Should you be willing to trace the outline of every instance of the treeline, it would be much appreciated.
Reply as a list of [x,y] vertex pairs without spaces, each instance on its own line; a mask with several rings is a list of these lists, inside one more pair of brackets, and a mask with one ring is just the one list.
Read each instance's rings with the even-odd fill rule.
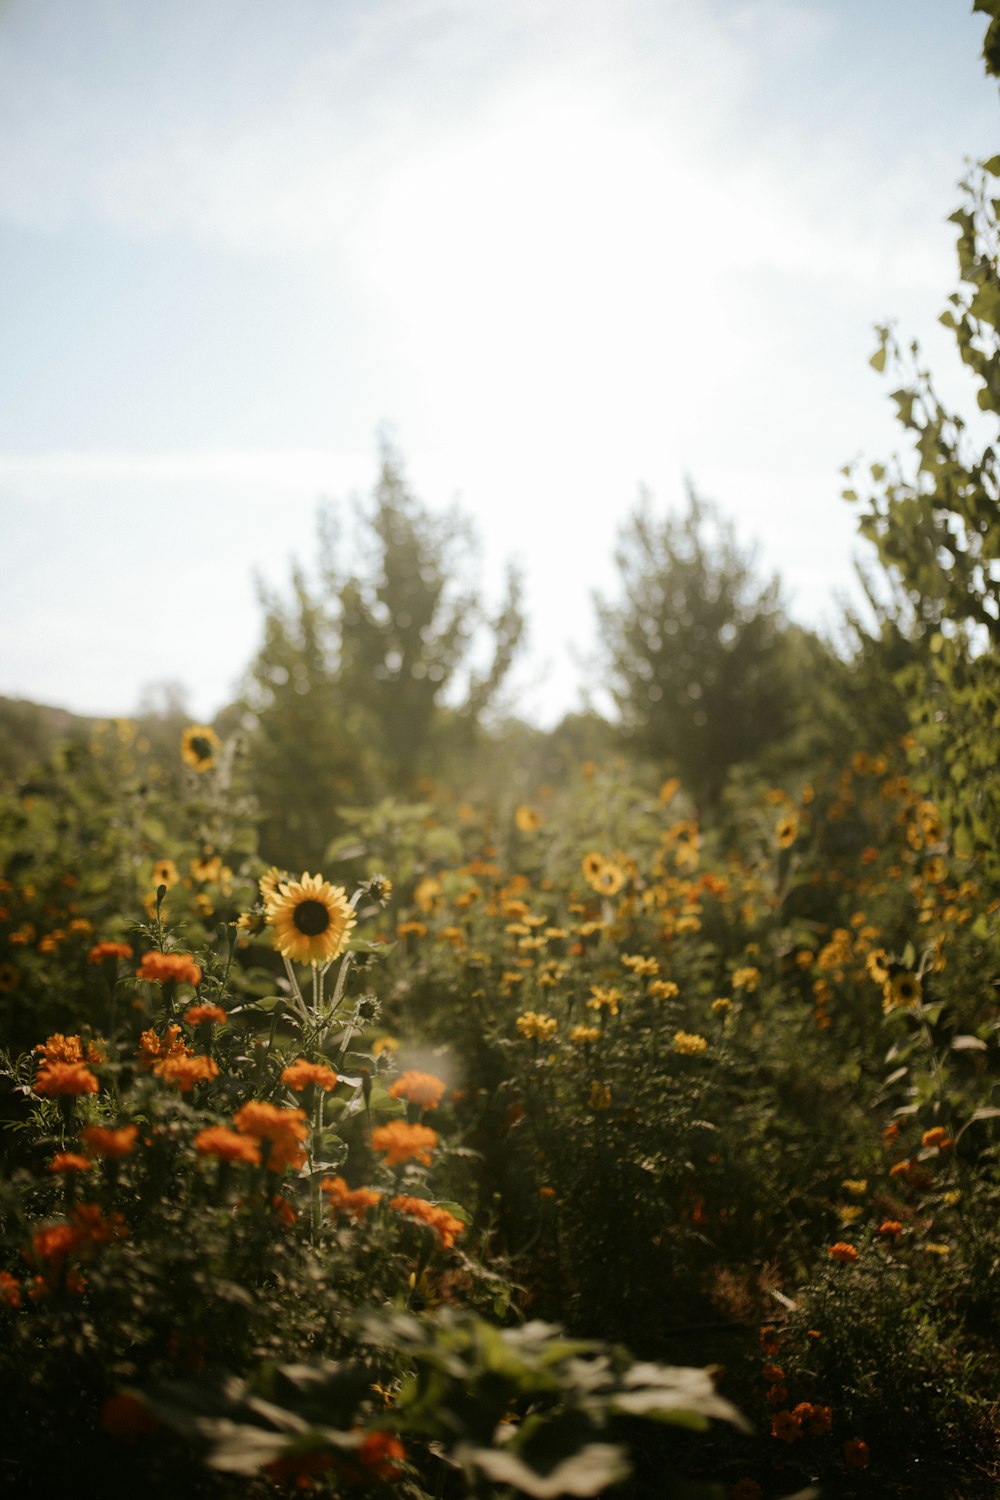
[[[546,733],[517,720],[506,697],[510,674],[528,638],[520,579],[512,567],[498,609],[486,610],[475,580],[475,540],[470,522],[456,511],[436,516],[413,495],[399,455],[385,445],[373,494],[353,515],[349,550],[332,511],[320,515],[313,568],[295,567],[285,591],[261,588],[262,636],[238,697],[214,721],[219,733],[241,737],[249,778],[261,811],[261,847],[280,864],[316,867],[345,823],[345,811],[383,799],[420,800],[433,785],[460,797],[495,796],[530,783],[557,782],[568,765],[620,753],[682,780],[704,817],[721,811],[728,787],[758,777],[788,780],[860,748],[874,751],[911,733],[915,771],[972,851],[993,862],[1000,820],[993,765],[1000,720],[1000,474],[993,440],[1000,404],[997,157],[963,182],[964,202],[957,212],[959,284],[942,318],[971,377],[987,441],[976,441],[961,416],[944,408],[915,345],[905,352],[886,326],[872,363],[900,380],[892,398],[912,448],[909,463],[873,464],[849,474],[845,499],[859,507],[859,532],[873,545],[872,565],[861,575],[869,609],[847,609],[832,639],[790,621],[777,578],[764,579],[721,512],[690,490],[686,511],[662,516],[644,494],[619,534],[616,592],[595,602],[599,639],[591,672],[614,709],[607,717],[588,707]],[[0,699],[0,780],[19,783],[60,738],[86,739],[89,721],[35,705]],[[138,714],[140,731],[171,765],[185,717],[181,697],[168,695]]]

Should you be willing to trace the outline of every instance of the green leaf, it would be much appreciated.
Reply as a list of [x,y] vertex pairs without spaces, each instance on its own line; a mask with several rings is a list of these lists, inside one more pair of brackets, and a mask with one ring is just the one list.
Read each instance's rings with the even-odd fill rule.
[[868,360],[870,365],[877,373],[882,373],[885,369],[887,354],[886,348],[883,343]]
[[496,1449],[461,1447],[454,1454],[455,1460],[478,1470],[494,1483],[505,1484],[540,1500],[553,1500],[564,1495],[583,1497],[597,1496],[609,1487],[625,1479],[630,1471],[623,1449],[613,1444],[594,1443],[585,1445],[579,1452],[557,1464],[548,1474],[538,1473],[513,1452]]

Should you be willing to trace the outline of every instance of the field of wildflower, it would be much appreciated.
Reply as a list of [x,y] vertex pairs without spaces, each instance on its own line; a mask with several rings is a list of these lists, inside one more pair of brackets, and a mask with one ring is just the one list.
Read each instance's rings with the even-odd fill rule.
[[258,844],[258,812],[245,787],[239,736],[190,725],[165,764],[130,721],[99,724],[89,745],[62,748],[0,807],[0,1022],[4,1174],[0,1194],[0,1393],[6,1417],[0,1471],[4,1492],[31,1497],[63,1484],[97,1495],[261,1496],[295,1492],[413,1496],[588,1495],[754,1500],[785,1496],[984,1496],[996,1494],[1000,1327],[997,1014],[999,896],[909,775],[910,740],[788,786],[743,785],[704,827],[684,786],[618,760],[584,763],[524,800],[426,787],[423,801],[358,816],[316,870],[276,869]]

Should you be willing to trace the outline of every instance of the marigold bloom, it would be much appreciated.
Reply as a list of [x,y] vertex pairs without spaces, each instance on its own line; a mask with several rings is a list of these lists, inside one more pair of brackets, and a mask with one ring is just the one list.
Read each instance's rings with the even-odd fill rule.
[[85,1060],[81,1038],[77,1035],[65,1036],[59,1032],[48,1037],[45,1043],[37,1045],[34,1050],[42,1055],[45,1065],[50,1065],[54,1062],[72,1063],[81,1063]]
[[736,989],[745,989],[749,994],[757,990],[761,976],[759,969],[753,966],[747,966],[735,969],[732,976],[732,986]]
[[52,1097],[57,1096],[77,1097],[86,1094],[99,1092],[99,1083],[97,1077],[82,1063],[47,1062],[38,1073],[34,1086],[35,1092]]
[[594,1111],[606,1111],[611,1108],[613,1097],[611,1089],[596,1079],[592,1082],[587,1106]]
[[219,1068],[213,1059],[205,1056],[186,1054],[176,1054],[161,1058],[153,1064],[152,1071],[166,1082],[177,1088],[183,1093],[191,1093],[196,1083],[207,1082],[218,1076]]
[[947,1150],[954,1144],[946,1129],[940,1126],[935,1126],[923,1132],[921,1139],[921,1147],[936,1147],[940,1150]]
[[263,1159],[268,1170],[281,1173],[286,1167],[301,1167],[307,1159],[301,1145],[308,1135],[305,1110],[297,1108],[283,1108],[261,1101],[249,1101],[232,1117],[238,1132],[252,1137],[261,1143]]
[[210,726],[192,725],[185,729],[181,738],[180,753],[182,762],[200,774],[214,768],[216,754],[220,748],[221,740],[217,734]]
[[405,1458],[405,1449],[400,1439],[393,1434],[383,1431],[373,1431],[365,1435],[356,1451],[355,1458],[367,1472],[380,1480],[388,1482],[398,1478],[402,1475],[401,1463]]
[[542,827],[544,821],[537,809],[527,804],[521,804],[516,809],[514,815],[515,824],[519,831],[526,833],[533,833]]
[[56,1154],[48,1164],[47,1170],[51,1173],[56,1174],[62,1173],[67,1174],[91,1170],[93,1166],[92,1160],[81,1153],[69,1152],[62,1152]]
[[388,1166],[400,1165],[412,1159],[430,1166],[432,1152],[438,1143],[438,1134],[429,1127],[397,1120],[373,1129],[371,1140],[374,1149],[385,1153]]
[[444,1249],[452,1248],[458,1235],[464,1232],[465,1226],[462,1221],[447,1211],[422,1199],[399,1194],[391,1200],[390,1206],[393,1210],[425,1223],[437,1234]]
[[785,1372],[783,1368],[774,1364],[767,1364],[762,1367],[761,1374],[762,1378],[769,1383],[781,1382],[785,1380]]
[[89,1155],[109,1160],[121,1160],[133,1152],[138,1134],[138,1126],[131,1124],[118,1128],[109,1128],[93,1125],[84,1127],[80,1132],[80,1138]]
[[790,1410],[782,1410],[774,1413],[771,1429],[772,1436],[789,1445],[793,1443],[801,1437],[801,1422]]
[[310,1062],[302,1057],[283,1069],[280,1080],[294,1092],[302,1092],[310,1086],[319,1087],[324,1093],[332,1090],[337,1084],[337,1074],[328,1065]]
[[850,1468],[863,1468],[868,1466],[870,1456],[867,1443],[861,1438],[855,1437],[846,1441],[841,1448],[845,1462]]
[[4,1304],[14,1309],[19,1308],[21,1301],[21,1288],[15,1277],[4,1271],[0,1271],[0,1304]]
[[705,1038],[697,1034],[689,1033],[683,1030],[678,1030],[673,1036],[673,1049],[676,1054],[692,1056],[704,1053],[708,1047],[708,1043]]
[[88,963],[95,965],[114,959],[127,959],[133,956],[133,949],[128,943],[109,941],[102,941],[93,946],[88,952],[87,959]]
[[164,983],[171,982],[188,983],[196,987],[202,980],[202,970],[190,954],[176,953],[163,953],[155,950],[143,955],[136,975],[140,980]]
[[894,1238],[902,1233],[903,1227],[902,1222],[892,1219],[886,1219],[879,1226],[878,1233],[888,1238]]
[[190,1050],[184,1040],[180,1025],[170,1022],[162,1038],[152,1028],[141,1032],[139,1047],[136,1054],[141,1060],[144,1068],[149,1069],[157,1059],[173,1056],[189,1055]]
[[653,979],[647,987],[647,993],[651,998],[662,999],[669,999],[676,998],[679,993],[679,987],[675,981],[664,979]]
[[257,1166],[262,1161],[259,1143],[250,1136],[241,1134],[225,1126],[212,1126],[202,1130],[194,1137],[193,1146],[201,1156],[212,1156],[223,1161]]
[[324,1178],[320,1185],[333,1213],[349,1217],[358,1222],[364,1222],[370,1209],[376,1206],[381,1200],[382,1194],[378,1191],[362,1187],[351,1191],[343,1177],[338,1176],[331,1178]]
[[402,1098],[424,1109],[437,1109],[445,1091],[446,1084],[434,1075],[417,1070],[410,1069],[404,1071],[389,1089],[390,1096],[396,1099]]
[[312,876],[304,872],[300,881],[280,881],[265,902],[265,920],[274,930],[274,945],[283,957],[296,962],[320,965],[328,964],[343,952],[356,921],[354,912],[343,888],[331,885],[320,875]]
[[138,1397],[126,1392],[119,1392],[106,1398],[102,1405],[99,1418],[99,1426],[101,1431],[114,1438],[128,1440],[157,1432],[161,1425],[148,1406]]
[[806,1430],[809,1436],[816,1437],[822,1437],[828,1435],[832,1428],[832,1409],[828,1406],[817,1406],[813,1405],[811,1414],[806,1422]]
[[828,1251],[830,1258],[842,1263],[849,1263],[855,1261],[858,1257],[859,1253],[856,1247],[846,1242],[838,1241]]
[[524,1037],[539,1041],[546,1041],[552,1039],[558,1031],[558,1022],[555,1018],[529,1010],[517,1017],[515,1023],[516,1028]]
[[227,1014],[223,1008],[215,1004],[206,1003],[192,1005],[185,1011],[183,1019],[188,1024],[193,1027],[205,1024],[225,1025],[228,1019]]
[[583,1025],[574,1025],[569,1032],[569,1041],[575,1045],[587,1045],[600,1040],[601,1032],[598,1027]]
[[591,997],[585,1002],[588,1008],[596,1011],[607,1010],[611,1016],[615,1016],[619,1014],[620,1003],[624,998],[616,986],[605,987],[597,985],[591,985]]

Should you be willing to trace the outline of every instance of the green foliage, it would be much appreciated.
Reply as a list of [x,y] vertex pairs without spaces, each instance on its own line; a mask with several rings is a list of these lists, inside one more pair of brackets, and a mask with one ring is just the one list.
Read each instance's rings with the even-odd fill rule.
[[[1000,469],[994,444],[1000,405],[1000,272],[996,200],[990,196],[990,171],[982,170],[963,184],[967,201],[951,218],[959,228],[958,259],[962,288],[953,294],[941,322],[952,330],[961,359],[975,379],[980,417],[974,428],[942,405],[914,344],[909,368],[889,328],[880,328],[880,346],[873,363],[901,374],[904,382],[893,394],[900,423],[912,439],[914,463],[909,473],[900,464],[871,466],[859,530],[873,543],[902,609],[897,637],[907,640],[910,660],[899,668],[895,681],[906,700],[915,737],[914,771],[955,829],[960,848],[977,855],[994,880],[1000,875],[1000,795],[995,774],[995,747],[1000,718],[996,665],[1000,648]],[[1000,160],[986,165],[1000,171]]]
[[[407,487],[397,454],[383,447],[380,476],[369,505],[354,518],[360,556],[344,560],[341,529],[333,514],[321,519],[317,551],[318,585],[310,586],[304,568],[294,568],[290,600],[261,590],[265,613],[263,644],[249,672],[247,699],[256,721],[251,750],[255,786],[266,813],[261,842],[278,862],[303,861],[315,867],[338,827],[338,807],[367,800],[378,789],[412,794],[418,775],[441,770],[443,757],[469,751],[498,696],[520,645],[524,627],[517,574],[509,572],[506,598],[495,615],[488,617],[468,580],[473,540],[469,526],[455,512],[438,518],[423,509]],[[490,644],[489,660],[479,663],[483,640]]]
[[820,644],[788,626],[781,609],[777,580],[761,586],[754,575],[752,557],[739,551],[731,525],[691,491],[685,515],[656,520],[645,495],[623,530],[616,557],[623,597],[616,603],[596,600],[608,685],[632,744],[681,776],[700,805],[716,802],[731,767],[756,760],[769,747],[786,744],[801,719],[802,685],[815,675]]

